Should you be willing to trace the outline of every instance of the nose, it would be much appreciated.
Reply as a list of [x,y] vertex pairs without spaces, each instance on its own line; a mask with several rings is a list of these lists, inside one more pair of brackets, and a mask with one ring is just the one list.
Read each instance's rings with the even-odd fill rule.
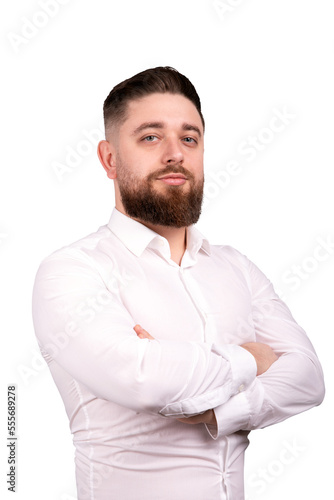
[[182,145],[177,138],[169,138],[165,140],[165,144],[162,159],[162,161],[165,165],[171,163],[180,163],[184,160],[184,156],[183,152]]

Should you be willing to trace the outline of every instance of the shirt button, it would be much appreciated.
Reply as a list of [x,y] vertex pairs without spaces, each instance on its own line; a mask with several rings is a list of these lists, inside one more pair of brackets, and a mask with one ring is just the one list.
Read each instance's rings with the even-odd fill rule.
[[164,240],[159,240],[159,246],[162,247],[166,244],[165,243]]
[[239,393],[240,392],[244,391],[245,387],[244,384],[241,384],[238,389]]

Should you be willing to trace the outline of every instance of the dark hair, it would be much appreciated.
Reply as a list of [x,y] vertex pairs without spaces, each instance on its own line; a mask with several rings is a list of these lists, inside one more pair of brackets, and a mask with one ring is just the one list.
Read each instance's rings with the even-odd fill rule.
[[201,110],[201,104],[200,99],[195,88],[188,78],[183,75],[173,68],[168,66],[164,67],[158,67],[145,70],[120,83],[113,88],[104,102],[103,110],[105,127],[106,129],[111,124],[120,124],[126,120],[127,105],[131,101],[155,93],[164,93],[181,94],[190,100],[195,106],[202,120],[203,128],[205,127],[204,119]]

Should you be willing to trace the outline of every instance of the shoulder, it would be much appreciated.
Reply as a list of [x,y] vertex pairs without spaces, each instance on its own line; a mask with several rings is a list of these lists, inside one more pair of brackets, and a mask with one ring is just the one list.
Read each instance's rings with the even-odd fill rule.
[[225,265],[229,265],[233,270],[237,274],[245,279],[249,287],[252,291],[259,290],[266,288],[272,288],[272,285],[270,281],[267,277],[254,262],[241,252],[233,247],[228,245],[211,245],[211,250],[213,258]]
[[113,245],[113,235],[106,224],[94,232],[78,240],[60,248],[45,257],[41,262],[36,275],[47,274],[54,271],[63,272],[69,272],[71,269],[98,268],[103,262],[105,254],[104,247]]
[[229,245],[210,245],[211,252],[213,257],[219,259],[226,261],[238,267],[247,268],[250,262],[246,255],[245,255],[235,248]]

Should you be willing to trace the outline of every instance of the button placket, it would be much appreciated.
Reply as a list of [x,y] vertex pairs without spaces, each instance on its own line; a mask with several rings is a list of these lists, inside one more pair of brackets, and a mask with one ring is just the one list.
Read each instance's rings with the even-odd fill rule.
[[207,316],[198,303],[196,299],[196,294],[192,293],[191,284],[190,286],[189,281],[187,278],[187,268],[181,267],[179,269],[179,275],[182,283],[191,300],[199,315],[202,320],[203,328],[203,335],[204,339],[202,340],[206,341],[207,339],[207,332],[206,334],[207,326]]

